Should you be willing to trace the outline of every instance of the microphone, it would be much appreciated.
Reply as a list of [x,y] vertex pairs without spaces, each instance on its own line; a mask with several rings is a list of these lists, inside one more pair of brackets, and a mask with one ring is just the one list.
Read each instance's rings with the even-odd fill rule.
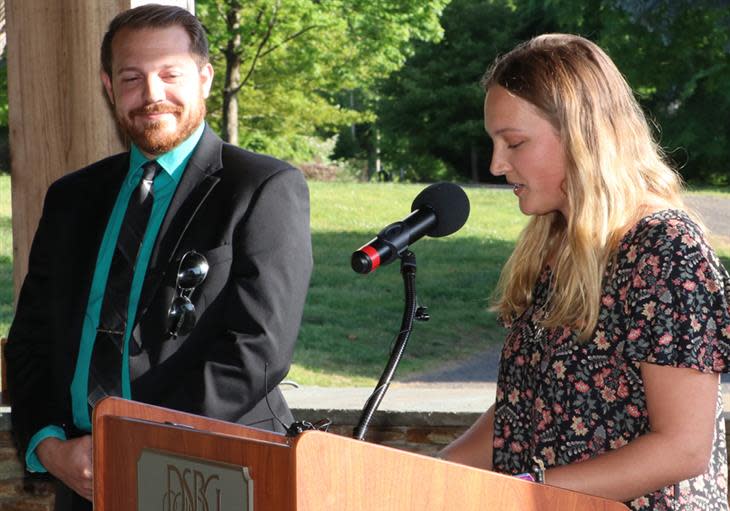
[[462,188],[452,183],[442,182],[433,184],[422,190],[414,200],[411,207],[412,213],[404,219],[386,226],[377,236],[352,254],[351,265],[355,272],[364,274],[372,272],[380,266],[388,264],[398,257],[413,243],[425,235],[432,237],[443,237],[458,231],[467,221],[470,210],[469,200]]

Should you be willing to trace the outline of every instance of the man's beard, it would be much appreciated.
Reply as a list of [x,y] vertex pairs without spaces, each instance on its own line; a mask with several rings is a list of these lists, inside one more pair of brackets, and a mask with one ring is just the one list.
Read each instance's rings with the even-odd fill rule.
[[[155,156],[163,154],[175,148],[190,136],[202,122],[206,114],[205,100],[201,97],[197,105],[193,106],[189,116],[181,123],[181,116],[184,111],[183,106],[167,104],[151,104],[132,110],[126,115],[115,112],[116,119],[125,135],[143,152]],[[138,128],[133,121],[137,115],[151,114],[153,113],[171,113],[176,117],[178,124],[176,130],[171,133],[164,130],[165,121],[147,121],[142,128]]]

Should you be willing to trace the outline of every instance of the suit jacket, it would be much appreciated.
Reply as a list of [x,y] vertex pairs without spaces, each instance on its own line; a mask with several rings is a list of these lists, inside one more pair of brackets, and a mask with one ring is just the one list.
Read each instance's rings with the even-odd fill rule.
[[[131,399],[266,429],[282,430],[269,408],[286,423],[293,420],[277,385],[288,371],[297,336],[312,265],[307,186],[301,173],[286,163],[225,144],[208,127],[193,153],[160,228],[147,270],[131,340],[141,348],[140,354],[130,358]],[[6,350],[13,428],[22,453],[32,435],[48,424],[72,425],[70,386],[76,364],[82,325],[100,243],[120,186],[128,170],[129,153],[113,156],[59,179],[48,190],[41,219],[31,249],[28,272],[21,291]],[[191,249],[203,254],[211,265],[207,277],[192,295],[198,319],[192,333],[172,339],[167,332],[167,313],[175,295],[176,275],[181,256]]]

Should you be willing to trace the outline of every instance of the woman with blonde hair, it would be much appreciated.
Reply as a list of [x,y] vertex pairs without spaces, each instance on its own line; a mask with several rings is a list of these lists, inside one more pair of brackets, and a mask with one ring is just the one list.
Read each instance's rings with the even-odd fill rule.
[[509,330],[502,353],[495,404],[462,436],[440,453],[446,459],[510,474],[529,473],[548,484],[625,502],[633,509],[727,510],[727,471],[723,408],[718,373],[726,372],[730,361],[730,278],[706,240],[701,226],[686,212],[680,195],[681,181],[665,161],[631,89],[612,61],[597,45],[577,35],[549,34],[529,40],[496,60],[485,76],[485,127],[494,144],[491,173],[504,176],[513,187],[521,212],[531,217],[501,275],[494,307]]

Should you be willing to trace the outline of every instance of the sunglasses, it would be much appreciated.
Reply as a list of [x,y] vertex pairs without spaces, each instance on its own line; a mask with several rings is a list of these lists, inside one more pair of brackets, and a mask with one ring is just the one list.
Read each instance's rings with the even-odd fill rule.
[[195,289],[205,280],[209,269],[209,265],[205,257],[193,250],[187,252],[182,256],[178,269],[176,283],[176,295],[171,304],[167,319],[169,335],[174,339],[179,335],[186,335],[192,330],[196,322],[195,306],[191,302],[190,298]]

